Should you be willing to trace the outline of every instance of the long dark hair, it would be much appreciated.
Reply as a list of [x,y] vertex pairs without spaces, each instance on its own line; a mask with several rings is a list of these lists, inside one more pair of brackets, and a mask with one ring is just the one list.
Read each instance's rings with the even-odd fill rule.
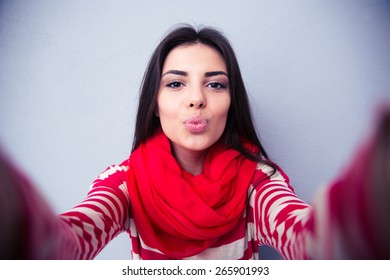
[[[260,141],[253,124],[252,117],[247,94],[236,57],[233,48],[225,36],[219,30],[208,27],[204,27],[197,29],[189,25],[182,25],[173,29],[160,43],[155,50],[148,64],[141,86],[139,103],[132,151],[138,148],[140,144],[150,138],[160,126],[160,122],[155,113],[157,104],[157,94],[159,89],[161,73],[165,59],[171,50],[181,45],[187,45],[199,43],[212,47],[220,53],[224,60],[228,71],[230,92],[231,96],[231,105],[228,114],[226,126],[221,138],[225,145],[238,151],[248,158],[254,161],[260,161],[275,167],[269,160],[268,156]],[[260,150],[261,154],[255,154],[245,149],[240,140],[241,137],[246,138]]]

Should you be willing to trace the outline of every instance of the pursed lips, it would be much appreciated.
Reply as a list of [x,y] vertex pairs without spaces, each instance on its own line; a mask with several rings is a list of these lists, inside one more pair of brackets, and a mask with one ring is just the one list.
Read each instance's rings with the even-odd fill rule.
[[189,132],[196,133],[200,133],[206,131],[206,130],[208,126],[208,121],[206,118],[200,117],[194,117],[185,121],[184,124],[186,128]]

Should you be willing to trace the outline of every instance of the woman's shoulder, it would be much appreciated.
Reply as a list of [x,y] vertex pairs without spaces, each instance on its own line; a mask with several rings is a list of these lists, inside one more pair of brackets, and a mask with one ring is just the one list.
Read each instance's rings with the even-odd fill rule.
[[252,185],[256,187],[263,186],[267,184],[272,182],[274,183],[279,182],[277,183],[282,183],[287,186],[293,191],[294,191],[293,187],[290,184],[290,180],[288,176],[280,166],[274,162],[269,160],[265,161],[261,161],[257,162],[256,170],[255,171],[252,182]]
[[91,186],[91,189],[98,186],[115,187],[119,187],[126,184],[128,174],[129,166],[129,159],[127,159],[118,164],[115,164],[109,165],[106,169],[101,172],[93,182]]
[[98,179],[104,179],[109,177],[114,174],[121,173],[126,173],[129,168],[129,159],[127,159],[122,162],[123,163],[117,164],[113,164],[108,166],[98,177]]

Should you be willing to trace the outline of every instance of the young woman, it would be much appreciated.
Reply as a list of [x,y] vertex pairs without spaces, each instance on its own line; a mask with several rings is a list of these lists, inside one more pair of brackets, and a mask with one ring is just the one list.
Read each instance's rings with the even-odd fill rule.
[[[132,243],[132,259],[258,259],[258,246],[265,244],[275,247],[286,259],[375,258],[389,258],[389,219],[384,215],[389,207],[381,194],[389,195],[389,180],[384,169],[389,166],[389,155],[380,158],[378,150],[388,149],[388,142],[370,142],[359,153],[350,168],[321,192],[314,206],[307,205],[296,196],[287,176],[268,156],[260,142],[253,124],[246,92],[236,57],[227,39],[217,30],[210,28],[196,29],[190,26],[182,26],[170,32],[157,47],[148,65],[141,89],[133,147],[130,157],[120,164],[108,167],[93,183],[84,201],[59,217],[51,213],[31,187],[20,188],[18,203],[22,209],[28,239],[23,238],[23,253],[15,256],[20,258],[93,259],[118,233],[127,232]],[[379,131],[383,137],[389,137],[389,115]],[[15,182],[15,171],[5,173],[12,178],[7,182]],[[375,174],[379,174],[375,182],[367,180]]]

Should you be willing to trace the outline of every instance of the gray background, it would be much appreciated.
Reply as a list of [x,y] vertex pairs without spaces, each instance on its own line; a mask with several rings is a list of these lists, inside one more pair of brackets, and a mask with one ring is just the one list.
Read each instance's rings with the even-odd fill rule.
[[[222,29],[234,46],[248,90],[256,124],[262,140],[271,157],[285,170],[300,197],[310,203],[321,185],[335,177],[348,160],[361,139],[366,135],[378,104],[390,99],[390,3],[383,0],[287,1],[260,0],[220,1],[201,0],[195,1],[87,1],[16,0],[0,2],[0,145],[37,185],[57,213],[65,211],[83,199],[92,181],[110,164],[119,163],[130,154],[139,86],[151,52],[168,29],[178,23],[185,23],[209,25]],[[130,259],[130,242],[126,234],[122,234],[105,248],[97,259]],[[272,258],[272,254],[265,253],[263,258]]]

